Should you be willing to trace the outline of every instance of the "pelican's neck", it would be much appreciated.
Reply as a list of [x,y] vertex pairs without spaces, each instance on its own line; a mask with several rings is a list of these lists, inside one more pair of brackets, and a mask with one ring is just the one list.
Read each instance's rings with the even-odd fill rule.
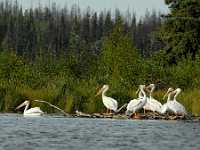
[[140,89],[143,95],[143,98],[145,102],[147,99],[146,94],[144,90],[144,88],[142,88]]
[[155,89],[154,85],[151,89],[150,94],[150,100],[152,97],[152,93],[153,93]]
[[152,94],[153,90],[151,90],[149,96],[151,101],[152,97]]
[[140,89],[138,96],[140,97],[138,98],[143,97],[143,94]]
[[181,93],[181,90],[179,89],[177,89],[173,92],[175,92],[174,99],[172,99],[176,101],[176,97]]
[[107,96],[104,94],[108,91],[109,87],[105,87],[107,88],[103,89],[102,96],[103,97]]
[[170,92],[168,95],[167,102],[171,101],[172,99],[173,101],[173,92]]
[[28,102],[25,107],[24,112],[25,113],[27,111],[30,104],[30,102]]

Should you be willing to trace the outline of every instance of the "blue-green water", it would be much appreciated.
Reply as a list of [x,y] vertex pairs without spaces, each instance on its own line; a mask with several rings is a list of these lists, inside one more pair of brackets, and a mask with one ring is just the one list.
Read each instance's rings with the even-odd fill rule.
[[133,150],[131,149],[145,150],[196,150],[200,149],[200,122],[192,123],[193,122],[174,121],[135,120],[123,120],[101,119],[68,118],[52,116],[26,118],[21,115],[13,114],[0,114],[0,149],[3,150],[63,150],[67,149],[74,150],[84,149],[91,150],[113,150],[111,149],[120,150]]

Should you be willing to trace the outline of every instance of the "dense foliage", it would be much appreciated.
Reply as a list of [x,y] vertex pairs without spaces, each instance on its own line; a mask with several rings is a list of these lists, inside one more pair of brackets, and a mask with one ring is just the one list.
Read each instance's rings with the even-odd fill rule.
[[[62,9],[57,9],[55,4],[50,8],[44,8],[40,7],[23,11],[17,3],[13,5],[8,2],[0,3],[0,92],[0,110],[5,112],[12,111],[21,101],[26,100],[42,99],[52,103],[71,113],[78,109],[85,112],[99,112],[103,111],[103,105],[101,101],[101,97],[95,97],[97,90],[104,84],[109,84],[111,89],[107,94],[117,99],[120,105],[126,103],[135,96],[135,90],[139,84],[143,84],[156,83],[158,91],[154,97],[160,100],[164,90],[170,86],[177,87],[181,87],[184,91],[180,98],[188,110],[196,114],[200,114],[200,108],[195,105],[199,102],[200,94],[197,88],[200,88],[200,81],[199,30],[200,25],[199,20],[198,9],[200,5],[198,1],[181,0],[171,1],[169,0],[165,2],[170,6],[171,13],[163,18],[155,12],[147,13],[143,19],[137,20],[135,14],[122,15],[119,10],[116,10],[114,18],[110,11],[97,13],[88,9],[83,13],[76,5],[72,7],[70,11],[66,8]],[[45,105],[34,103],[32,105],[41,105],[42,109],[49,112],[55,111]]]
[[167,17],[167,20],[161,31],[161,37],[165,44],[166,55],[169,63],[176,63],[179,59],[186,58],[186,59],[192,57],[193,60],[198,54],[199,56],[200,44],[200,17],[199,19],[200,13],[200,1],[198,0],[166,0],[167,4],[170,6],[171,12]]

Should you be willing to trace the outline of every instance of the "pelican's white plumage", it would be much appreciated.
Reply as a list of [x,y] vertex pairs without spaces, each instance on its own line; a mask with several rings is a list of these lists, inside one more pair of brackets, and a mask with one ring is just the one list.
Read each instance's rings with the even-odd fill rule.
[[134,113],[140,109],[144,108],[143,107],[146,103],[147,99],[145,91],[144,92],[145,85],[140,85],[139,88],[143,96],[142,96],[137,99],[132,100],[128,103],[126,113],[128,116],[130,113]]
[[116,112],[118,107],[118,102],[114,99],[105,95],[105,94],[108,90],[109,89],[109,85],[103,85],[103,86],[97,94],[98,96],[101,92],[102,94],[102,100],[105,107],[109,110],[114,110],[112,111]]
[[143,106],[144,112],[145,114],[146,110],[152,111],[152,107],[150,102],[150,98],[148,97],[147,96],[147,101],[145,105]]
[[30,101],[26,101],[24,102],[17,107],[16,109],[18,109],[24,106],[25,106],[24,112],[23,115],[26,116],[40,116],[44,114],[44,112],[38,107],[36,107],[28,109],[29,105],[30,105]]
[[167,113],[165,112],[169,111],[175,114],[176,115],[183,115],[183,116],[187,115],[187,112],[184,106],[176,100],[176,97],[180,94],[181,90],[182,89],[178,88],[176,90],[168,92],[168,99],[166,104],[164,105],[163,105],[162,109],[162,113]]
[[175,114],[178,115],[186,115],[187,113],[185,107],[180,103],[176,100],[176,97],[180,94],[182,90],[179,88],[178,88],[174,91],[173,91],[175,94],[173,101],[170,101],[173,103],[171,107],[169,108],[172,109]]
[[151,89],[150,92],[150,96],[151,97],[147,98],[147,102],[143,108],[145,110],[150,110],[151,111],[160,113],[161,112],[162,104],[157,100],[153,98],[152,94],[155,89],[155,84],[151,84],[146,88],[150,88]]
[[173,88],[169,88],[165,95],[164,95],[163,99],[167,96],[168,96],[167,101],[165,104],[164,103],[161,109],[161,114],[165,114],[167,112],[172,112],[173,114],[173,112],[170,108],[172,107],[170,105],[174,104],[172,103],[173,99],[173,96],[174,92],[173,94],[174,89]]
[[155,89],[155,84],[150,84],[151,89],[150,94],[150,102],[153,108],[154,113],[155,111],[160,113],[161,112],[162,104],[157,100],[153,98],[152,94]]

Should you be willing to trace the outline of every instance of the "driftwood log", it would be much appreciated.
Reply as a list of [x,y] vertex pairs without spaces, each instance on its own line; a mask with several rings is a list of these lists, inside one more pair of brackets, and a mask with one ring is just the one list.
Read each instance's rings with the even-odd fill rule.
[[155,113],[151,113],[151,112],[143,114],[140,114],[136,119],[133,114],[129,116],[125,115],[124,113],[122,114],[119,113],[122,109],[126,107],[127,104],[124,104],[117,112],[113,113],[108,113],[110,114],[104,113],[96,113],[90,114],[86,113],[76,110],[75,114],[69,114],[65,112],[65,111],[54,105],[48,102],[41,100],[33,100],[36,102],[45,103],[54,108],[60,111],[64,116],[68,117],[72,117],[89,118],[103,118],[120,119],[135,119],[152,120],[184,120],[191,121],[200,122],[200,117],[194,116],[195,117],[189,116],[183,116],[167,115],[163,115]]
[[[124,114],[116,114],[110,113],[112,114],[98,113],[88,114],[77,111],[75,115],[76,117],[89,118],[104,118],[121,119],[135,119],[152,120],[190,120],[194,118],[190,117],[177,116],[171,115],[163,115],[151,113],[141,114],[136,118],[132,117],[133,116],[128,116]],[[198,120],[197,118],[196,120]]]

